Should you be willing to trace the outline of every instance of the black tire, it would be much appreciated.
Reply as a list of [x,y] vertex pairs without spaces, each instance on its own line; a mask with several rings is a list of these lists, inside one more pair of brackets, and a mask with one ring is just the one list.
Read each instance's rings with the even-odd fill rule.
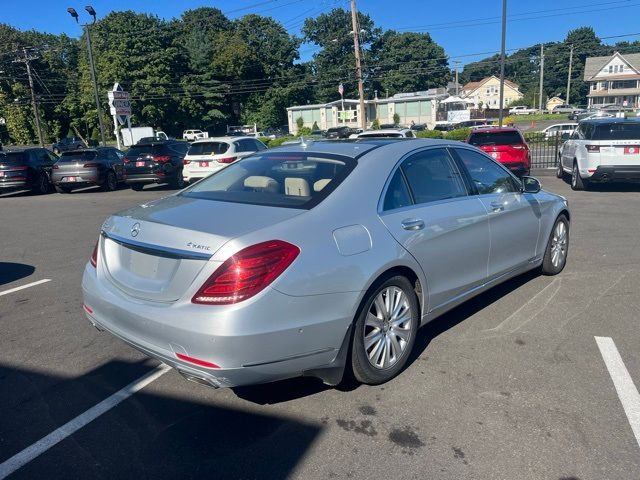
[[560,179],[564,179],[565,178],[565,174],[563,168],[561,158],[559,158],[558,161],[558,165],[556,171],[556,177]]
[[[394,276],[382,281],[370,290],[361,310],[355,322],[351,348],[351,367],[354,378],[361,383],[375,385],[387,382],[398,374],[404,367],[414,346],[421,315],[417,295],[411,282],[405,276]],[[400,355],[396,354],[394,360],[389,353],[389,365],[384,368],[384,357],[381,366],[373,366],[377,356],[374,352],[385,343],[385,336],[393,335],[393,328],[389,318],[385,315],[377,315],[382,317],[379,330],[367,324],[367,317],[371,314],[374,319],[378,316],[371,311],[378,309],[374,302],[379,295],[385,296],[391,287],[402,292],[408,308],[410,321],[404,328],[399,328],[401,324],[396,327],[407,336],[406,342],[399,335],[394,338],[399,345],[405,342]],[[380,344],[373,342],[368,350],[365,345],[365,335],[375,334],[376,330],[381,337]],[[373,362],[369,360],[370,354],[373,354]]]
[[[558,275],[565,267],[568,254],[569,245],[570,227],[569,221],[565,215],[561,213],[556,220],[550,233],[545,251],[541,268],[541,273],[545,275]],[[561,256],[561,260],[554,264],[554,239],[562,240],[562,235],[558,236],[557,228],[560,223],[564,223],[564,232],[566,232],[564,243],[564,245]],[[561,244],[559,248],[563,248]]]
[[185,181],[184,181],[182,169],[179,169],[173,179],[170,182],[170,187],[174,189],[183,189],[185,186]]
[[144,184],[140,183],[133,183],[130,185],[132,190],[137,191],[142,191],[144,187]]
[[44,173],[40,173],[37,178],[33,186],[32,190],[34,194],[42,195],[48,193],[50,189],[50,185],[48,176]]
[[71,193],[72,190],[70,188],[66,187],[59,186],[55,186],[56,193],[57,192],[62,194],[66,194]]
[[587,180],[582,179],[579,173],[577,162],[575,160],[572,168],[571,181],[571,188],[575,191],[579,191],[588,190],[589,185]]
[[115,174],[113,171],[109,170],[105,175],[105,179],[102,185],[102,187],[103,191],[108,192],[115,191],[117,188],[117,179]]

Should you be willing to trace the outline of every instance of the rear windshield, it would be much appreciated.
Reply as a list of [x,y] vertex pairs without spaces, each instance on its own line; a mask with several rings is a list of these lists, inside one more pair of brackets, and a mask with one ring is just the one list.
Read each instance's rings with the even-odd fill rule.
[[137,145],[133,146],[126,152],[126,156],[131,157],[145,155],[161,154],[165,152],[165,146],[161,144],[157,144],[155,145]]
[[78,152],[63,152],[61,156],[57,162],[63,162],[81,160],[91,160],[96,158],[98,152],[92,151],[82,151]]
[[501,132],[476,132],[472,133],[469,139],[469,143],[476,146],[493,145],[507,145],[522,144],[523,141],[519,133],[514,131],[505,131]]
[[188,151],[188,155],[215,155],[224,154],[229,148],[229,144],[224,142],[199,142],[191,145]]
[[618,123],[596,125],[591,140],[640,140],[640,122]]
[[27,154],[24,152],[7,152],[4,157],[0,157],[0,162],[7,164],[18,164],[27,162]]
[[310,209],[321,201],[343,181],[356,165],[356,160],[347,157],[309,153],[289,153],[273,152],[249,157],[234,163],[185,190],[181,195],[197,198],[257,205]]

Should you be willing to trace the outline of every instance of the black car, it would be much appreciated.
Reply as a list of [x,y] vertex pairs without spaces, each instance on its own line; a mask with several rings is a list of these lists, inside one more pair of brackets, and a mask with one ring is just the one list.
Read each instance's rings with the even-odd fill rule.
[[330,139],[333,138],[348,138],[354,131],[350,128],[346,126],[341,126],[339,127],[335,127],[329,128],[326,132],[326,138]]
[[184,158],[190,146],[188,142],[176,140],[168,140],[164,141],[155,141],[133,145],[124,155],[124,181],[135,190],[142,190],[145,184],[158,183],[167,183],[173,188],[184,188],[184,182],[182,171]]
[[57,161],[57,157],[47,149],[41,148],[28,148],[21,150],[11,151],[0,153],[0,191],[31,189],[34,193],[43,194],[48,193],[51,185],[50,178],[53,165]]
[[124,153],[114,147],[97,147],[99,148],[64,152],[53,168],[51,179],[54,186],[59,193],[68,193],[75,188],[93,185],[100,185],[104,191],[113,191],[117,189],[118,183],[123,180],[123,161]]
[[52,145],[52,149],[54,153],[59,154],[62,152],[76,150],[86,148],[85,144],[80,138],[76,137],[66,137],[57,142]]

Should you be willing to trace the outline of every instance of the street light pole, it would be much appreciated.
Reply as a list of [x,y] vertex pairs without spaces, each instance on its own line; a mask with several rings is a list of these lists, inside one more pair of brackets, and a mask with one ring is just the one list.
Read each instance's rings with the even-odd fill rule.
[[505,62],[506,40],[507,10],[507,0],[503,0],[502,5],[502,28],[501,43],[500,66],[500,79],[499,110],[499,126],[502,127],[503,123],[504,82],[505,70]]
[[[93,18],[93,22],[90,24],[81,24],[85,32],[88,54],[90,72],[93,85],[96,106],[100,131],[102,145],[106,147],[106,140],[101,108],[99,98],[98,86],[96,76],[91,43],[90,28],[91,25],[95,24],[96,18],[96,13],[92,6],[86,6],[85,9]],[[69,7],[67,10],[72,17],[78,22],[78,15],[74,8]]]
[[570,93],[571,85],[572,65],[573,59],[574,45],[572,44],[570,49],[570,53],[569,64],[567,81],[566,98],[566,104],[570,106]]
[[364,100],[364,93],[361,62],[360,51],[359,31],[358,26],[356,0],[351,0],[352,25],[354,38],[354,45],[356,64],[356,71],[358,83],[360,114],[360,125],[363,130],[366,129],[366,114]]

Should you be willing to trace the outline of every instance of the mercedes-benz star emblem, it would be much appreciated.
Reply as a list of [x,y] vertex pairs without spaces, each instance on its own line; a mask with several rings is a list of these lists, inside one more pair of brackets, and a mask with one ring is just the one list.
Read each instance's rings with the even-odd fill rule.
[[132,237],[136,237],[139,234],[140,230],[140,225],[137,221],[136,223],[134,223],[131,229],[131,235]]

